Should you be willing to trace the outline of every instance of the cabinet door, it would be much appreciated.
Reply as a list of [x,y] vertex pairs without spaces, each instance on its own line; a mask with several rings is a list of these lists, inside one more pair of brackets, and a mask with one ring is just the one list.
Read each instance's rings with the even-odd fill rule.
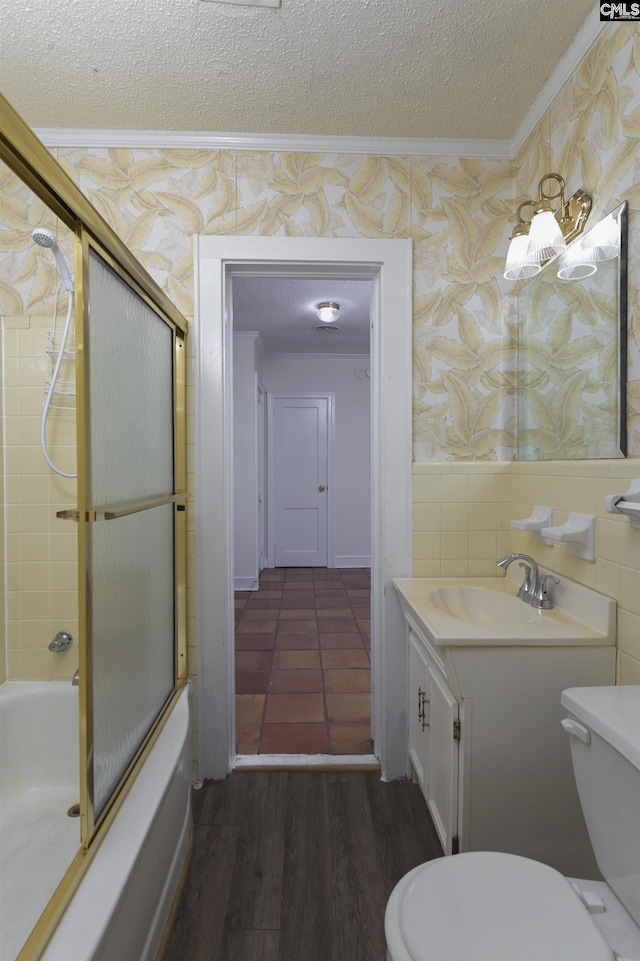
[[426,725],[426,706],[428,673],[426,655],[423,646],[410,630],[409,635],[409,706],[409,756],[419,783],[424,793],[427,764],[427,743],[428,729]]
[[445,680],[437,669],[428,663],[428,686],[427,690],[428,706],[428,755],[425,785],[425,797],[445,854],[451,854],[454,850],[454,837],[457,841],[458,752],[459,730],[455,723],[459,720],[458,702],[448,687]]

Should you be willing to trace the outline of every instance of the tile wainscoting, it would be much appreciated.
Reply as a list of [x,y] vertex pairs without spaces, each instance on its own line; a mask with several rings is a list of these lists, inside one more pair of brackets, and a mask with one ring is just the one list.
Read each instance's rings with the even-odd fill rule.
[[[511,550],[530,553],[543,565],[616,599],[618,606],[618,683],[640,685],[640,531],[633,530],[625,517],[607,514],[604,507],[605,495],[626,491],[632,478],[640,476],[640,458],[618,460],[580,461],[437,463],[415,462],[413,472],[414,577],[500,576],[496,559]],[[510,520],[528,517],[535,503],[555,508],[557,525],[565,522],[569,510],[596,515],[596,562],[588,562],[571,555],[565,545],[546,546],[530,533],[512,530]]]

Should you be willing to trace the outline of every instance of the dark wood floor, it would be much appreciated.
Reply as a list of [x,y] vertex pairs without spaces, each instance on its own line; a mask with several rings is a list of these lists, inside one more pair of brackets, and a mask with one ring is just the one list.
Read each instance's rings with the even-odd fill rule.
[[387,899],[397,881],[413,867],[442,853],[419,787],[408,782],[383,783],[376,772],[236,772],[224,781],[210,781],[193,793],[194,837],[191,861],[162,961],[385,961],[384,914]]

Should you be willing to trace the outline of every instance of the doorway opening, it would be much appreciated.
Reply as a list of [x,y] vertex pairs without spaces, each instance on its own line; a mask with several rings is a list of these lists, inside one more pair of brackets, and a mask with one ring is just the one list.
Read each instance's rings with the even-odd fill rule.
[[406,651],[399,641],[405,631],[402,614],[391,579],[411,574],[411,242],[402,240],[386,241],[306,238],[201,236],[195,239],[197,301],[194,330],[195,407],[195,469],[197,569],[196,587],[197,655],[198,776],[223,778],[236,764],[234,694],[234,534],[232,353],[233,279],[241,275],[295,277],[341,278],[370,281],[373,288],[371,358],[372,449],[371,516],[372,599],[371,616],[372,721],[375,749],[384,780],[407,775]]
[[[372,764],[370,640],[371,600],[371,425],[370,336],[373,281],[369,279],[261,276],[232,273],[230,290],[233,355],[235,690],[237,766],[263,760],[266,755],[332,755],[358,763]],[[335,303],[340,319],[329,328],[316,315],[322,302]]]

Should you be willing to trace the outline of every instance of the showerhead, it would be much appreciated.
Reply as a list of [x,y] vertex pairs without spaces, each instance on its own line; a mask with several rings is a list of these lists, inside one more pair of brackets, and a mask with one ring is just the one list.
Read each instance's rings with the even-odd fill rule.
[[32,233],[32,238],[36,244],[46,249],[51,249],[55,257],[66,290],[71,293],[74,291],[74,283],[67,264],[53,233],[45,228],[36,228]]
[[52,232],[44,228],[36,228],[32,233],[32,238],[35,242],[35,243],[44,248],[53,248],[58,245]]

